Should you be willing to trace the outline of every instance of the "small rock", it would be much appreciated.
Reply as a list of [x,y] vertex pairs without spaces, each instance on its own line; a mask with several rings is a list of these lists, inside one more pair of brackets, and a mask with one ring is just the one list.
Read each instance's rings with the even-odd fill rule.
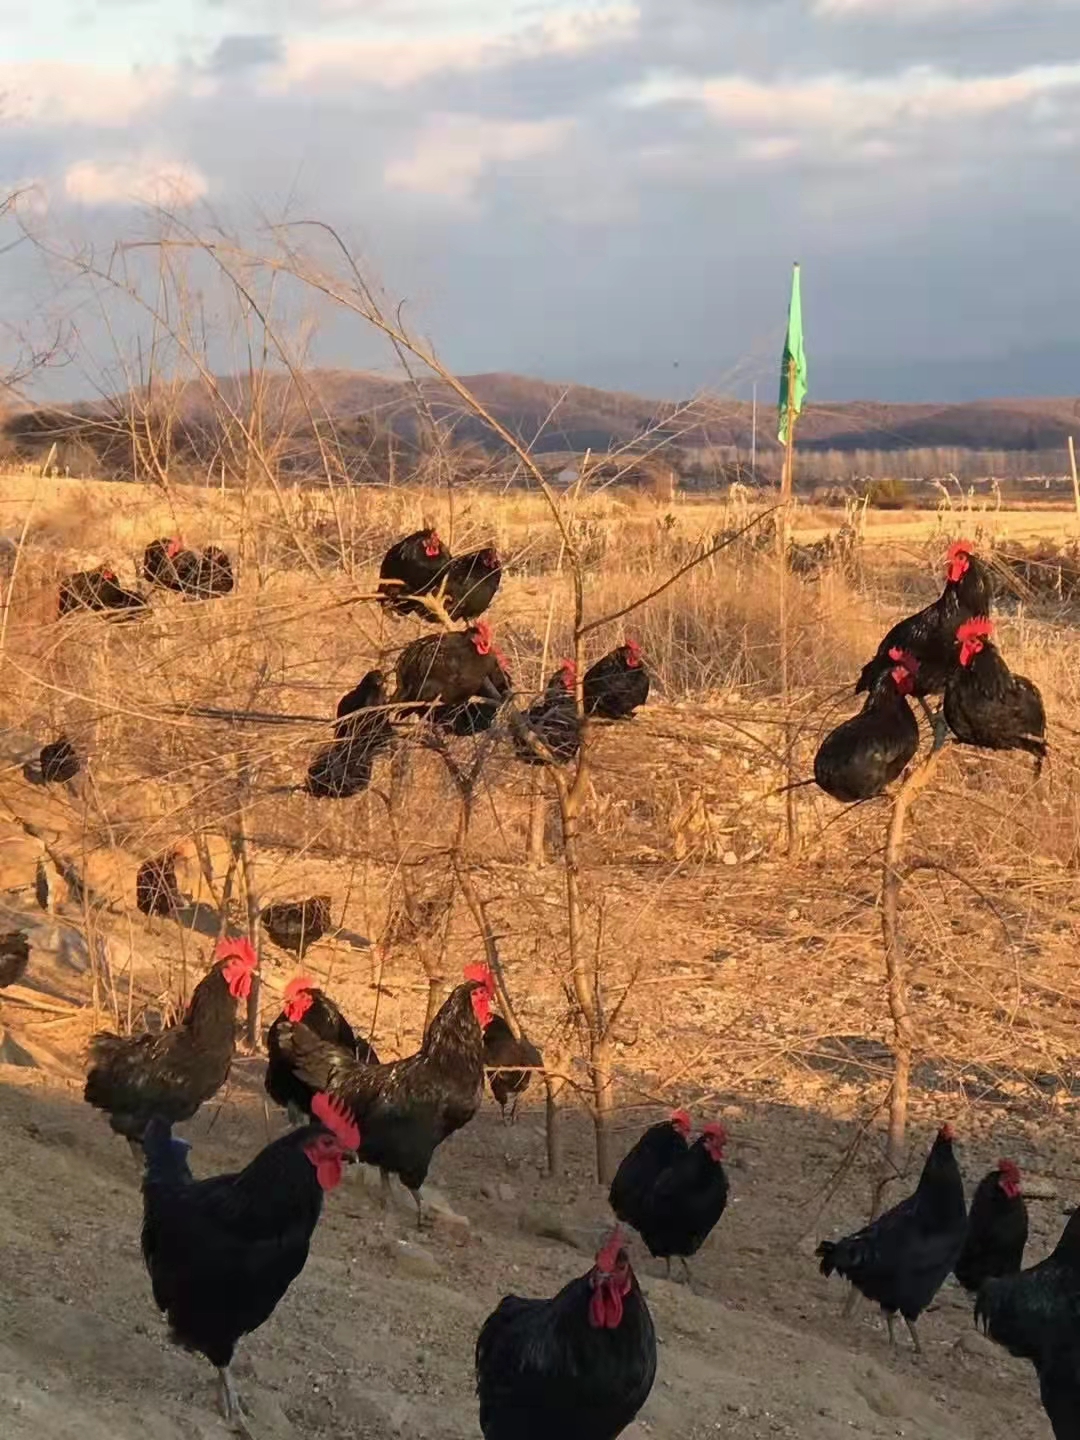
[[413,1242],[399,1239],[388,1243],[386,1248],[388,1254],[392,1257],[403,1272],[417,1278],[435,1278],[441,1274],[441,1267],[436,1257],[426,1250]]
[[729,850],[723,854],[723,864],[730,867],[738,865],[738,857],[735,851]]
[[497,1187],[497,1198],[504,1203],[512,1203],[517,1197],[517,1193],[514,1187],[505,1182],[500,1182]]
[[991,1359],[1000,1358],[1003,1352],[990,1340],[973,1328],[964,1332],[955,1343],[955,1347],[968,1355],[980,1358]]
[[568,1224],[560,1217],[554,1215],[539,1205],[525,1208],[519,1217],[519,1228],[526,1233],[545,1239],[550,1239],[578,1250],[587,1251],[591,1249],[590,1240],[583,1230]]

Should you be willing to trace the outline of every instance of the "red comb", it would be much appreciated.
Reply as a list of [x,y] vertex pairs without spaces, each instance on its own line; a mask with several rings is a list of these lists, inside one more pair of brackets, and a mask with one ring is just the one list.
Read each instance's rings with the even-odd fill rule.
[[938,1139],[951,1142],[956,1140],[956,1134],[951,1122],[945,1122],[940,1128],[938,1135]]
[[283,993],[283,999],[287,1002],[294,998],[299,994],[316,988],[316,981],[308,976],[301,975],[293,978],[287,984]]
[[973,542],[965,539],[960,539],[951,543],[948,548],[947,555],[950,562],[959,554],[963,554],[969,556],[973,554],[975,549]]
[[250,941],[244,937],[222,939],[215,948],[214,957],[216,961],[234,959],[238,960],[246,967],[252,969],[256,968],[258,961],[257,953]]
[[1015,1161],[1007,1158],[1003,1158],[998,1161],[997,1168],[999,1172],[1008,1177],[1014,1177],[1019,1180],[1020,1172],[1019,1167]]
[[612,1232],[608,1235],[596,1255],[595,1262],[596,1268],[602,1272],[609,1274],[613,1272],[617,1263],[619,1253],[624,1247],[624,1237],[620,1226],[616,1225]]
[[320,1092],[313,1097],[311,1104],[311,1114],[334,1134],[344,1149],[354,1151],[358,1150],[360,1143],[360,1131],[355,1120],[342,1103],[325,1092]]
[[977,617],[962,623],[957,629],[956,638],[962,642],[972,639],[990,638],[994,632],[993,622],[989,618],[983,617]]
[[889,650],[889,659],[902,665],[913,676],[917,674],[919,667],[919,660],[909,652],[894,646]]
[[692,1125],[692,1120],[690,1114],[687,1110],[681,1108],[673,1111],[670,1117],[670,1123],[677,1128],[689,1131]]
[[463,972],[464,981],[478,981],[483,983],[489,994],[494,994],[494,977],[489,967],[482,963],[466,965]]

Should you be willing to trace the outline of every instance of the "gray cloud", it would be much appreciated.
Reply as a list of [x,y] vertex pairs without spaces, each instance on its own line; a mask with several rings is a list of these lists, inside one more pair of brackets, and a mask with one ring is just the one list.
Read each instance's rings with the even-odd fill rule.
[[282,38],[274,34],[233,34],[222,37],[206,62],[206,72],[215,75],[234,75],[280,62],[283,58],[284,50]]

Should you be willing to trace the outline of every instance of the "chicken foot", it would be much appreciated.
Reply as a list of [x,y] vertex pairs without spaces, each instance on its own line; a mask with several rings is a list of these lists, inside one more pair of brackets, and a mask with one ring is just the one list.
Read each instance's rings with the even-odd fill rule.
[[[905,1318],[904,1322],[912,1339],[915,1354],[920,1357],[923,1353],[914,1321]],[[895,1325],[896,1319],[895,1313],[887,1313],[886,1318],[890,1348],[896,1349]]]
[[234,1432],[248,1440],[255,1440],[247,1423],[243,1404],[237,1391],[230,1367],[226,1366],[219,1369],[219,1405],[224,1419]]

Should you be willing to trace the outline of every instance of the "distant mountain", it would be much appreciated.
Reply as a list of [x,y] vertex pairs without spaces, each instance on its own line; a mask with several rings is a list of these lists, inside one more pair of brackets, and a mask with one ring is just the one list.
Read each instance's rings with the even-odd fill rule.
[[[427,448],[433,426],[458,443],[472,442],[497,455],[505,447],[496,432],[447,385],[437,380],[411,381],[367,371],[312,370],[297,380],[283,373],[260,380],[263,437],[272,437],[281,465],[301,473],[316,450],[314,439],[331,435],[343,450],[369,457],[375,445]],[[752,413],[749,403],[702,396],[680,404],[626,393],[494,373],[461,377],[461,383],[499,426],[539,454],[610,450],[666,443],[687,448],[734,447],[745,454],[751,446]],[[983,400],[952,404],[856,402],[809,405],[798,426],[800,449],[893,451],[947,447],[970,450],[1046,451],[1064,447],[1068,433],[1080,433],[1080,402],[1071,398]],[[126,415],[145,406],[146,395],[126,396],[64,408],[24,409],[0,417],[0,439],[9,451],[37,456],[55,440],[82,461],[91,453],[105,473],[121,473],[132,448],[125,439]],[[170,453],[197,464],[237,443],[238,419],[251,412],[251,385],[246,377],[220,377],[212,387],[194,382],[171,392],[158,392],[157,411],[171,415]],[[776,449],[774,409],[763,405],[758,412],[758,449],[763,455]]]

